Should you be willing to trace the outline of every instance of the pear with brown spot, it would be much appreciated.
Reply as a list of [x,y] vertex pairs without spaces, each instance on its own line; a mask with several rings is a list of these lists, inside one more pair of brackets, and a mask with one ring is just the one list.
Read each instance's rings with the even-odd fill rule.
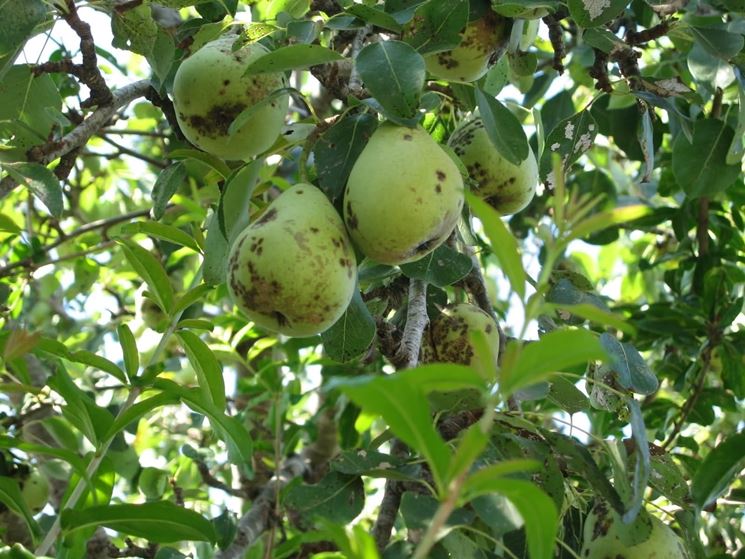
[[524,209],[533,199],[538,181],[538,163],[531,149],[527,158],[518,165],[511,163],[500,154],[490,140],[480,117],[472,117],[457,128],[450,137],[448,144],[462,161],[475,185],[473,192],[487,202],[502,215],[511,215]]
[[[244,72],[248,65],[268,53],[268,49],[257,43],[250,43],[232,52],[235,35],[211,41],[182,62],[174,77],[173,97],[177,120],[182,131],[189,141],[206,152],[226,160],[246,160],[265,151],[278,139],[289,105],[289,96],[285,94],[272,95],[278,90],[287,86],[283,73],[267,73],[245,76]],[[253,108],[253,112],[246,122],[231,134],[228,129],[238,115],[248,108]]]
[[383,264],[396,265],[417,260],[434,250],[449,236],[458,221],[464,200],[463,181],[455,163],[423,128],[409,128],[386,123],[376,130],[353,166],[347,185],[344,198],[344,218],[351,238],[368,258]]
[[674,531],[659,519],[642,510],[636,520],[630,524],[624,524],[620,516],[604,502],[599,502],[593,509],[585,521],[583,535],[583,546],[580,555],[583,559],[689,559],[690,556],[681,538],[676,535]]
[[228,259],[227,285],[232,298],[241,311],[259,326],[288,336],[303,337],[319,334],[334,324],[344,313],[353,295],[356,284],[356,259],[342,220],[325,195],[314,186],[301,183],[285,191],[268,207],[260,217],[239,234],[232,247]]
[[[421,350],[421,359],[422,363],[444,362],[470,366],[481,372],[488,374],[496,370],[499,353],[499,332],[496,324],[490,316],[478,307],[470,304],[462,303],[445,308],[441,314],[430,322],[423,335]],[[430,397],[430,402],[436,410],[451,409],[473,409],[481,406],[481,396],[476,390],[459,390],[451,392],[433,392]],[[474,344],[474,334],[479,332],[490,353],[488,362],[484,363]]]
[[430,74],[436,78],[450,81],[465,82],[474,82],[485,75],[493,61],[499,58],[509,42],[511,25],[508,20],[490,11],[484,16],[468,23],[463,33],[461,43],[453,49],[425,55],[426,67]]

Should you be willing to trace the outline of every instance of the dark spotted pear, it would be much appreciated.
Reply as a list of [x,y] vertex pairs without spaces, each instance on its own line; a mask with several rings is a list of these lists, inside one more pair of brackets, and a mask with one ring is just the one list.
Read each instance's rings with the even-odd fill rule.
[[433,251],[449,236],[458,221],[464,198],[462,178],[454,161],[422,128],[408,128],[387,123],[376,130],[353,166],[344,195],[344,217],[350,236],[366,256],[379,263],[396,265],[417,260]]
[[470,177],[475,183],[474,193],[486,201],[501,215],[511,215],[524,209],[534,197],[538,180],[538,166],[534,153],[530,150],[527,158],[518,165],[514,165],[503,157],[489,139],[482,118],[475,117],[461,124],[452,134],[448,144],[459,157],[468,171]]
[[[177,120],[184,135],[192,143],[208,153],[227,160],[246,160],[267,150],[279,136],[289,105],[289,97],[285,94],[271,95],[287,85],[282,73],[266,73],[244,76],[244,72],[249,64],[268,53],[268,49],[257,43],[250,43],[232,52],[235,36],[221,38],[206,44],[183,62],[178,69],[174,78],[173,97]],[[239,114],[248,108],[253,108],[251,115],[233,134],[228,133],[230,126]]]
[[260,217],[239,234],[232,247],[228,259],[227,282],[230,294],[241,311],[258,326],[289,336],[302,337],[318,334],[330,327],[341,317],[351,300],[356,284],[356,265],[355,256],[341,218],[323,193],[314,186],[301,183],[287,190],[269,205]]

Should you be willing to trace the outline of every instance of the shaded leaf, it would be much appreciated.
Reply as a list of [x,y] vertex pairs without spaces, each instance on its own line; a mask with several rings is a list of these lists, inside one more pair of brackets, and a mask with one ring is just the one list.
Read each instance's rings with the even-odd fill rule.
[[218,409],[224,409],[226,405],[225,386],[220,364],[208,345],[196,335],[186,330],[181,330],[176,333],[197,376],[200,387],[205,398]]
[[424,257],[414,262],[401,265],[401,270],[404,275],[412,279],[418,279],[439,287],[451,285],[464,278],[471,270],[473,265],[471,258],[443,244]]
[[289,507],[309,519],[320,517],[333,522],[349,523],[363,511],[365,493],[362,481],[359,476],[351,476],[336,472],[332,472],[326,475],[318,484],[300,484],[290,486],[285,493],[283,501],[284,505]]
[[271,72],[281,72],[306,68],[317,65],[340,60],[345,60],[343,56],[332,50],[319,45],[309,44],[296,44],[281,47],[258,58],[246,68],[245,75],[250,75]]
[[480,115],[489,139],[501,156],[514,165],[519,165],[531,154],[527,138],[520,122],[515,115],[494,97],[485,93],[481,89],[475,88],[475,95]]
[[631,389],[640,394],[651,394],[657,390],[659,382],[639,352],[630,343],[621,343],[612,335],[605,333],[600,336],[600,342],[608,353],[613,370],[617,372],[619,382],[623,388]]
[[692,481],[691,491],[694,502],[699,508],[703,508],[714,501],[727,490],[742,469],[745,458],[745,432],[740,432],[728,437],[711,451],[698,466]]
[[186,179],[186,168],[183,162],[179,161],[168,166],[160,172],[152,191],[153,207],[153,215],[156,220],[160,220],[165,213],[166,208],[169,201],[173,195]]
[[348,362],[360,356],[367,351],[375,336],[376,330],[375,321],[362,298],[358,290],[355,290],[352,300],[342,316],[337,322],[321,334],[325,350],[332,359],[339,362]]

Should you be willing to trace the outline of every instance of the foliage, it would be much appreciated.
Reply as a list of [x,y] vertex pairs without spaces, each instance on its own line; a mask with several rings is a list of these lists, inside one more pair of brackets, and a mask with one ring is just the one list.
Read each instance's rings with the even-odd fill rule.
[[[8,0],[0,3],[0,535],[4,545],[59,557],[300,557],[397,558],[578,557],[587,513],[602,500],[627,524],[654,512],[684,540],[691,558],[741,557],[745,548],[744,301],[745,5],[735,0],[592,2],[588,0],[158,0]],[[341,318],[321,335],[290,339],[259,328],[237,310],[225,282],[231,243],[278,195],[300,181],[317,185],[343,216],[344,186],[368,139],[383,121],[424,129],[441,145],[477,110],[496,153],[513,166],[535,154],[541,180],[536,196],[523,212],[505,217],[476,195],[478,174],[446,146],[469,191],[456,232],[418,261],[388,267],[357,254],[357,289]],[[179,128],[173,101],[173,79],[182,60],[225,32],[233,36],[233,51],[258,40],[270,52],[245,67],[253,81],[268,73],[284,73],[290,86],[221,117],[229,137],[282,95],[292,97],[284,129],[268,151],[248,161],[226,161],[190,145]],[[445,305],[468,300],[490,314],[500,327],[499,365],[495,371],[484,334],[461,338],[477,359],[464,363],[418,363],[422,337]],[[470,83],[435,79],[432,58],[462,46],[465,25],[496,20],[487,74]],[[39,513],[25,483],[40,471],[52,484],[48,504]],[[108,45],[101,24],[114,34]]]

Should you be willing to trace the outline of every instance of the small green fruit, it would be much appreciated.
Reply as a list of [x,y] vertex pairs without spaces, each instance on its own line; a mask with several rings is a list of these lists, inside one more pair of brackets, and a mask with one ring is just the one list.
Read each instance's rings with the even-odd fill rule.
[[385,123],[375,131],[354,165],[349,178],[344,199],[344,219],[352,239],[367,256],[380,263],[396,265],[417,260],[434,250],[450,235],[458,220],[463,204],[463,181],[455,163],[439,145],[421,128],[408,128]]
[[49,483],[46,477],[37,470],[35,470],[22,482],[21,493],[24,501],[29,509],[35,513],[40,511],[47,504],[49,495]]
[[[187,139],[202,150],[224,159],[233,160],[247,159],[265,151],[275,142],[281,130],[289,105],[289,97],[283,94],[270,99],[272,93],[286,86],[285,77],[280,73],[267,73],[248,76],[243,75],[247,66],[268,52],[266,48],[257,43],[250,43],[232,53],[233,37],[224,37],[208,43],[184,61],[178,69],[174,78],[173,97],[178,123]],[[228,131],[231,124],[240,113],[250,107],[256,107],[255,111],[244,125],[231,135]]]
[[[585,559],[604,559],[608,558],[619,559],[688,559],[689,555],[682,540],[666,525],[659,519],[650,515],[646,511],[642,511],[639,518],[633,523],[629,525],[623,523],[619,515],[605,503],[602,502],[595,506],[585,521],[582,550],[579,555]],[[647,533],[649,534],[642,542],[637,541]]]
[[355,256],[341,219],[325,195],[314,186],[301,183],[284,192],[269,206],[261,217],[239,234],[229,254],[227,282],[230,294],[240,309],[253,321],[264,328],[290,336],[311,336],[324,331],[340,318],[351,300],[356,284],[356,265]]
[[[478,307],[470,304],[461,303],[444,309],[442,313],[429,324],[424,334],[422,344],[422,362],[439,362],[454,363],[471,366],[479,370],[496,369],[499,352],[499,335],[497,326],[489,315]],[[474,348],[471,336],[476,331],[482,332],[491,351],[491,363],[481,363]]]
[[535,156],[531,149],[527,158],[518,165],[514,165],[501,156],[490,140],[480,117],[475,117],[460,125],[453,133],[448,143],[459,157],[468,171],[471,178],[477,184],[473,193],[484,199],[502,215],[509,215],[520,211],[526,207],[533,198],[538,181],[538,166]]
[[453,49],[430,54],[425,56],[426,67],[430,74],[437,78],[450,81],[471,82],[477,80],[486,74],[492,61],[500,56],[509,41],[510,27],[509,20],[489,11],[484,17],[468,23],[464,31],[461,43]]

